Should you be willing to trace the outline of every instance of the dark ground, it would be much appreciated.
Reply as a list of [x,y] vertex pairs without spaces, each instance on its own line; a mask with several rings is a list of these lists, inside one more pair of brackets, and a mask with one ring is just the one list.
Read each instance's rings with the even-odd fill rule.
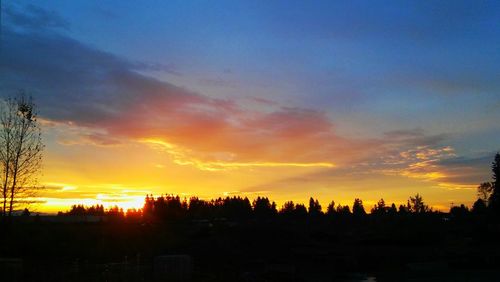
[[[188,281],[186,276],[176,276],[175,271],[188,273],[192,281],[500,281],[500,226],[477,218],[447,220],[441,216],[411,217],[384,219],[370,217],[346,220],[318,218],[294,219],[277,218],[265,221],[247,220],[238,222],[225,220],[172,222],[168,223],[142,223],[138,221],[117,220],[89,223],[65,223],[47,222],[42,219],[28,222],[19,220],[15,221],[9,226],[3,225],[1,231],[0,265],[1,281]],[[183,255],[177,265],[164,273],[154,259],[164,255]]]

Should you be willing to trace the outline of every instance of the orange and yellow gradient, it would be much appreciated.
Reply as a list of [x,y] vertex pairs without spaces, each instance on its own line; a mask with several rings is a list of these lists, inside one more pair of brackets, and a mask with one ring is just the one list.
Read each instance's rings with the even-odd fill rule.
[[452,152],[452,148],[431,149],[421,148],[414,151],[406,151],[399,154],[398,163],[415,156],[405,166],[389,169],[382,163],[379,167],[365,168],[366,164],[358,164],[345,161],[346,156],[338,156],[342,163],[323,161],[300,162],[294,161],[233,161],[229,159],[213,161],[201,158],[186,148],[153,138],[133,140],[111,145],[101,145],[85,142],[74,143],[62,142],[60,136],[68,136],[66,131],[61,135],[60,128],[48,127],[48,149],[45,156],[45,163],[41,184],[46,188],[39,194],[38,203],[33,208],[40,212],[52,213],[68,210],[72,204],[117,206],[126,210],[132,208],[142,208],[146,195],[176,194],[185,197],[195,196],[205,199],[236,195],[249,197],[266,196],[277,202],[279,208],[287,200],[306,203],[310,197],[318,198],[324,209],[333,199],[337,204],[352,205],[353,198],[362,198],[367,211],[382,197],[389,203],[404,204],[409,196],[420,193],[428,204],[438,210],[447,211],[451,204],[464,203],[470,205],[475,198],[475,185],[448,182],[446,176],[451,173],[435,165],[435,158]]
[[199,3],[159,1],[154,6],[135,4],[116,5],[114,1],[99,1],[99,9],[113,11],[113,20],[92,8],[87,1],[73,1],[69,4],[18,0],[3,6],[0,88],[2,98],[24,89],[33,96],[39,111],[46,151],[40,184],[46,187],[39,195],[39,204],[31,208],[43,212],[66,210],[73,204],[140,207],[146,194],[160,195],[167,193],[207,199],[229,195],[266,196],[277,202],[278,208],[286,200],[307,203],[309,197],[317,198],[325,208],[330,201],[350,206],[355,198],[362,198],[367,210],[382,197],[388,203],[405,203],[409,196],[420,193],[426,203],[440,210],[448,210],[451,204],[471,204],[476,198],[475,189],[479,183],[491,180],[490,165],[500,139],[499,82],[496,40],[500,38],[497,10],[484,4],[478,10],[458,5],[451,10],[444,6],[425,14],[420,6],[402,4],[392,9],[377,4],[352,6],[329,1],[325,5],[304,1],[249,6],[243,1]]

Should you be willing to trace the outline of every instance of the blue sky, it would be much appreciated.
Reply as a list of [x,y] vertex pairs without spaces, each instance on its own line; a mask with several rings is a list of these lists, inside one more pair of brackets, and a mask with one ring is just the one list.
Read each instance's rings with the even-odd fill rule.
[[[0,88],[4,96],[18,89],[26,89],[39,101],[41,115],[56,127],[70,126],[48,135],[49,155],[61,159],[64,151],[78,152],[91,149],[67,145],[82,142],[109,145],[153,137],[183,148],[193,158],[221,162],[230,159],[232,163],[280,162],[336,163],[339,171],[306,173],[325,178],[307,189],[313,193],[326,182],[335,180],[343,169],[357,169],[368,163],[379,177],[396,174],[400,177],[409,177],[427,189],[443,183],[465,187],[488,177],[488,161],[500,146],[500,3],[495,1],[127,1],[17,1],[2,4],[2,60]],[[410,156],[416,149],[433,156],[430,171],[442,173],[441,180],[407,173],[413,168]],[[284,151],[298,156],[287,160],[273,150],[284,137],[271,135],[284,127],[300,141]],[[392,155],[407,156],[405,167],[390,167],[385,158]],[[153,111],[154,120],[128,111],[136,105]],[[232,144],[243,138],[263,140],[246,143],[252,150]],[[213,144],[200,144],[200,138],[213,138]],[[471,173],[459,181],[458,170]],[[460,199],[474,194],[470,188]],[[291,178],[283,176],[276,184]],[[166,106],[158,110],[155,105]],[[136,124],[129,120],[143,121]]]
[[[426,3],[399,1],[381,3],[320,1],[277,1],[270,4],[266,1],[155,1],[140,4],[126,1],[93,2],[89,1],[46,1],[43,8],[57,12],[69,25],[64,33],[93,47],[131,60],[161,65],[170,71],[149,73],[195,91],[216,97],[235,97],[255,96],[270,97],[283,103],[303,105],[328,111],[334,114],[353,116],[352,111],[368,114],[376,119],[399,119],[409,126],[425,125],[431,129],[442,130],[459,115],[471,123],[480,118],[481,113],[498,104],[499,100],[498,72],[500,37],[498,2],[456,1],[443,1]],[[440,117],[444,124],[434,122]]]

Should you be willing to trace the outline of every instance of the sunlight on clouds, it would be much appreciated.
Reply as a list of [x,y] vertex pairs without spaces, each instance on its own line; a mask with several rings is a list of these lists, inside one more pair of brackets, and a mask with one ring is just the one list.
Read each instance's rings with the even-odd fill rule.
[[440,169],[440,167],[436,164],[441,160],[450,158],[455,156],[454,149],[449,146],[438,148],[430,148],[426,146],[420,146],[415,149],[412,149],[399,153],[405,166],[400,170],[400,174],[405,176],[427,180],[437,180],[446,176]]
[[270,195],[268,194],[272,192],[268,190],[256,191],[246,192],[237,190],[235,191],[231,191],[223,192],[223,196],[227,197],[230,196],[230,197],[235,196],[241,196],[245,197],[262,195],[265,196]]
[[184,161],[176,160],[175,163],[181,165],[192,165],[202,170],[212,171],[216,171],[234,169],[242,168],[263,167],[300,167],[304,168],[317,167],[332,168],[336,166],[331,163],[322,162],[314,163],[297,163],[275,162],[250,162],[246,163],[234,162],[204,162],[196,160]]
[[232,169],[262,167],[288,167],[309,168],[313,167],[324,168],[332,168],[337,166],[335,164],[328,162],[312,162],[308,163],[294,162],[244,162],[220,161],[204,161],[188,156],[189,152],[173,144],[157,139],[143,139],[142,142],[156,146],[162,147],[163,151],[164,151],[173,157],[173,163],[180,165],[188,165],[193,166],[201,170],[214,171],[228,170]]
[[476,184],[472,185],[462,184],[458,184],[452,183],[454,184],[448,183],[439,183],[438,186],[445,189],[450,190],[476,190],[478,185]]
[[437,171],[427,172],[414,172],[410,170],[403,170],[401,173],[401,175],[409,177],[414,178],[422,179],[428,181],[432,181],[440,179],[445,177],[446,175],[442,173]]
[[420,146],[415,149],[410,149],[399,153],[395,156],[391,156],[385,159],[384,164],[389,167],[382,170],[385,174],[392,175],[399,175],[426,180],[436,180],[445,177],[445,174],[439,170],[438,161],[449,158],[454,156],[454,150],[449,146],[437,149],[424,146]]
[[[412,149],[398,153],[400,157],[392,158],[385,164],[395,165],[396,167],[384,170],[383,173],[390,175],[399,175],[411,178],[418,179],[428,182],[432,182],[436,183],[438,187],[449,190],[465,190],[476,189],[475,185],[472,185],[460,183],[452,183],[449,179],[451,175],[449,171],[446,168],[439,164],[441,161],[456,157],[455,151],[451,146],[447,146],[440,148],[430,148],[427,146],[419,146],[415,149]],[[467,168],[462,168],[463,170]]]
[[75,190],[78,188],[74,186],[64,186],[60,191],[62,192],[67,191]]

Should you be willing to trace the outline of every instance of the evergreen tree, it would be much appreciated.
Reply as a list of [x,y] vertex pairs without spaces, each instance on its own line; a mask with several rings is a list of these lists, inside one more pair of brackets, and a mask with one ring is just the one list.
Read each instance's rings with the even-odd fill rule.
[[413,213],[423,213],[428,212],[431,210],[430,209],[424,202],[422,196],[417,193],[415,196],[416,197],[410,197],[408,203],[409,211]]
[[397,209],[395,204],[393,203],[392,203],[390,208],[388,209],[388,213],[391,215],[393,215],[397,213]]
[[399,206],[398,213],[404,215],[402,214],[407,214],[409,210],[408,211],[408,206],[406,206],[402,204]]
[[366,215],[365,208],[364,210],[363,204],[361,199],[356,198],[354,201],[353,206],[353,210],[352,208],[353,214],[354,215],[358,216],[362,216]]
[[349,206],[347,205],[343,206],[339,204],[336,209],[336,213],[343,216],[347,216],[351,214],[351,211]]
[[305,206],[306,205],[300,204],[296,204],[294,212],[295,216],[302,218],[307,216],[307,210]]
[[311,197],[309,201],[309,210],[308,208],[309,215],[314,216],[318,216],[322,214],[322,208],[318,200],[316,200]]
[[336,213],[335,206],[335,202],[332,200],[329,204],[327,208],[327,215],[331,216],[335,214]]
[[288,215],[292,215],[293,214],[295,209],[295,205],[293,201],[286,201],[280,211],[280,214]]
[[386,213],[388,209],[387,208],[385,204],[385,203],[384,199],[380,199],[374,207],[372,208],[371,213],[373,214],[382,215]]
[[472,213],[480,215],[485,214],[487,207],[485,201],[482,199],[477,199],[474,203],[472,209]]
[[276,212],[275,203],[271,204],[271,203],[267,197],[256,197],[258,198],[253,201],[253,207],[254,215],[258,218],[262,219],[269,218],[273,216],[278,212]]
[[492,192],[490,196],[489,201],[490,206],[494,211],[496,214],[500,213],[500,153],[496,153],[494,160],[492,164],[493,181],[492,184]]

